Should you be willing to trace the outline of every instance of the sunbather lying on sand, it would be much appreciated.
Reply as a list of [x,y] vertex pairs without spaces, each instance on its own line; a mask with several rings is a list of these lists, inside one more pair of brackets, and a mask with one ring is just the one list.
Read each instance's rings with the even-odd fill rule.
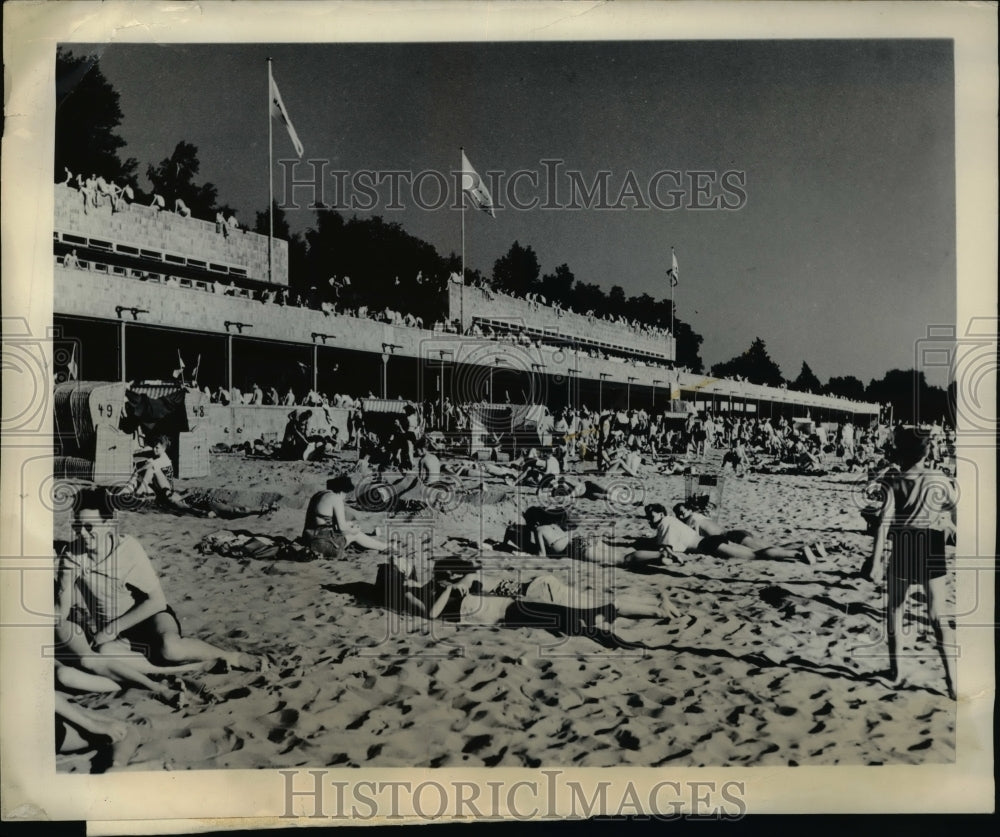
[[435,562],[432,581],[421,585],[412,574],[394,564],[381,564],[376,584],[386,606],[422,617],[458,621],[464,624],[551,627],[570,634],[598,631],[610,634],[613,622],[619,617],[631,619],[652,618],[675,618],[678,614],[662,595],[656,603],[645,602],[635,597],[623,597],[596,607],[579,607],[579,603],[593,600],[568,587],[554,575],[543,574],[526,583],[514,578],[489,578],[478,564],[459,558],[446,558]]
[[[756,536],[746,529],[735,529],[727,530],[707,516],[689,508],[683,503],[678,503],[673,508],[676,518],[703,536],[703,542],[710,538],[725,538],[727,557],[749,557],[778,560],[800,561],[813,564],[815,557],[807,545],[794,549],[776,546],[767,546]],[[743,546],[747,552],[732,554],[731,546]]]
[[578,560],[625,568],[633,568],[638,564],[659,560],[662,556],[659,546],[644,539],[631,539],[623,542],[609,541],[607,537],[599,535],[571,534],[567,529],[567,518],[564,512],[536,507],[528,508],[524,513],[525,526],[508,525],[501,546],[512,548],[516,551],[548,557],[569,557]]
[[776,558],[780,560],[798,560],[811,563],[812,555],[806,551],[797,552],[777,547],[761,547],[759,550],[742,544],[740,540],[749,538],[752,544],[756,542],[747,530],[733,530],[729,534],[706,518],[706,529],[716,533],[707,535],[668,513],[662,504],[655,503],[645,506],[647,523],[656,530],[655,539],[656,551],[638,550],[628,557],[628,563],[657,565],[666,560],[679,564],[684,562],[683,556],[694,553],[723,558]]

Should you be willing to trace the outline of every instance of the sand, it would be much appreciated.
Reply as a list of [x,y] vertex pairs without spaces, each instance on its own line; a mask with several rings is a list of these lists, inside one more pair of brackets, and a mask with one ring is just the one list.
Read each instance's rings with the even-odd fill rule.
[[[369,603],[378,555],[351,551],[345,559],[300,562],[201,555],[194,548],[204,535],[226,528],[294,538],[300,533],[305,502],[337,466],[252,460],[233,455],[213,455],[211,478],[178,482],[180,487],[252,489],[282,493],[282,507],[264,516],[225,521],[148,511],[120,513],[121,528],[146,546],[186,634],[271,658],[270,671],[190,674],[191,687],[204,692],[178,710],[139,690],[75,698],[80,704],[137,726],[141,741],[125,770],[268,768],[299,766],[607,766],[854,765],[945,763],[955,760],[955,704],[943,695],[943,670],[930,639],[923,597],[911,588],[903,648],[914,655],[900,660],[906,683],[893,687],[876,676],[888,666],[881,619],[883,591],[853,576],[872,544],[859,513],[864,477],[858,475],[729,477],[718,517],[722,524],[752,529],[772,544],[822,540],[829,554],[813,564],[695,558],[662,574],[604,571],[565,559],[521,558],[487,551],[482,563],[499,572],[554,572],[583,586],[598,601],[610,593],[648,598],[665,590],[682,615],[677,620],[642,620],[626,632],[652,646],[646,651],[606,649],[585,636],[562,637],[542,628],[463,626],[406,619]],[[516,496],[495,505],[457,507],[444,514],[358,514],[364,524],[432,530],[433,555],[477,556],[483,537],[502,537],[504,522],[519,518]],[[573,511],[589,530],[628,535],[649,534],[639,505],[644,501],[674,502],[684,497],[683,476],[657,476],[640,483],[626,479],[615,503],[576,500]],[[89,771],[88,756],[59,756],[60,771]],[[69,537],[69,515],[57,514],[55,538]]]

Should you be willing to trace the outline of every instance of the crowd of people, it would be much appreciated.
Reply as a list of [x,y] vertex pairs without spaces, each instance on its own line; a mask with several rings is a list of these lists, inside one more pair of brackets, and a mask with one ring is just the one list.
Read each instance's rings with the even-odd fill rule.
[[[620,539],[579,529],[565,498],[605,502],[612,486],[601,478],[619,469],[637,479],[674,465],[695,468],[714,446],[772,454],[795,449],[803,437],[785,421],[691,413],[678,428],[640,411],[562,410],[554,422],[552,443],[521,450],[513,459],[459,460],[446,455],[415,405],[408,405],[388,434],[375,435],[361,423],[354,429],[361,441],[354,476],[341,470],[308,503],[298,541],[309,556],[341,559],[358,552],[379,555],[374,592],[383,606],[425,618],[514,627],[538,625],[587,636],[608,647],[650,648],[630,634],[642,619],[669,620],[678,616],[666,590],[618,597],[595,604],[548,572],[528,579],[485,571],[482,564],[453,556],[437,558],[427,579],[420,577],[413,549],[404,549],[358,518],[359,484],[375,471],[399,470],[396,494],[432,497],[441,480],[469,478],[535,491],[539,502],[523,510],[523,523],[510,523],[481,547],[503,553],[579,560],[636,572],[674,572],[703,556],[732,561],[762,560],[812,564],[827,553],[821,540],[771,544],[744,526],[722,527],[699,497],[673,503],[647,502],[642,512],[652,535]],[[56,707],[59,751],[100,750],[106,767],[125,764],[135,747],[134,729],[75,704],[72,695],[140,687],[176,707],[190,700],[209,699],[181,675],[214,669],[254,670],[268,666],[267,659],[212,644],[184,633],[144,548],[117,525],[113,493],[97,489],[81,491],[73,512],[72,539],[57,545]],[[920,584],[926,597],[934,641],[944,664],[947,694],[956,694],[952,628],[942,612],[946,575],[945,548],[954,542],[955,488],[942,466],[954,455],[952,430],[939,424],[921,430],[904,426],[859,428],[841,422],[836,431],[834,456],[858,458],[862,448],[873,447],[885,461],[876,479],[881,491],[872,548],[857,575],[887,583],[888,680],[900,677],[902,603],[910,586]],[[173,490],[167,438],[155,437],[125,490],[168,498]],[[292,412],[283,447],[297,431],[306,444],[309,411]],[[567,473],[573,463],[584,474],[583,462],[593,462],[593,480]]]
[[[319,311],[327,316],[336,315],[368,319],[374,322],[419,329],[428,329],[440,334],[463,335],[535,350],[561,351],[575,358],[588,358],[640,368],[685,374],[691,371],[685,366],[657,360],[652,357],[608,347],[584,346],[568,337],[532,335],[523,327],[513,323],[504,327],[474,319],[470,327],[463,330],[460,320],[441,317],[427,324],[421,316],[388,308],[375,309],[363,304],[351,304],[338,298],[341,290],[351,288],[350,278],[333,276],[329,281],[330,286],[337,289],[333,298],[324,298],[314,285],[302,296],[286,287],[277,288],[249,289],[237,285],[233,279],[227,284],[215,279],[205,284],[211,293],[226,296],[240,296],[265,304]],[[75,248],[61,258],[65,267],[84,268]],[[279,399],[260,402],[293,406],[286,394]],[[216,399],[226,403],[241,403],[230,393],[229,402],[225,402],[226,394],[216,391]],[[179,278],[168,275],[162,282],[169,286],[180,286]],[[747,378],[737,375],[730,379],[737,384],[747,382]],[[842,396],[832,395],[836,400],[849,400]]]
[[[93,173],[85,177],[83,173],[75,174],[64,166],[65,177],[61,185],[77,190],[80,194],[85,214],[104,205],[110,206],[112,213],[127,211],[136,198],[135,193],[130,184],[119,184]],[[167,200],[161,195],[154,192],[148,205],[154,212],[171,212],[183,218],[192,218],[192,211],[181,197],[175,197],[172,207],[168,207]],[[227,216],[220,210],[215,216],[216,230],[221,234],[228,237],[232,232],[245,231],[233,211]]]
[[[872,550],[857,574],[870,580],[886,579],[890,598],[885,612],[889,662],[885,677],[892,683],[899,678],[900,643],[903,631],[902,607],[909,587],[920,584],[926,597],[934,643],[943,665],[947,695],[955,698],[954,632],[942,610],[946,593],[946,548],[954,542],[956,495],[953,481],[936,466],[931,434],[918,428],[897,426],[885,448],[891,462],[878,479],[884,491]],[[664,592],[653,606],[620,600],[590,608],[579,607],[586,598],[571,591],[554,576],[544,573],[527,582],[515,577],[494,578],[478,564],[448,557],[435,562],[430,579],[420,580],[413,562],[405,556],[392,556],[379,567],[375,586],[385,606],[427,618],[450,619],[464,624],[537,625],[539,613],[565,632],[590,634],[614,645],[637,645],[620,637],[615,622],[617,616],[668,618],[677,615]],[[675,504],[671,512],[660,502],[645,504],[645,519],[655,535],[616,541],[597,534],[583,534],[576,530],[565,507],[531,506],[523,512],[523,524],[509,524],[502,537],[485,541],[487,547],[512,553],[569,558],[643,572],[686,564],[704,555],[729,560],[773,560],[814,564],[817,555],[828,557],[823,542],[771,545],[746,528],[724,528],[690,501]],[[554,450],[534,461],[530,455],[511,467],[515,473],[520,466],[541,487],[561,485],[576,496],[600,501],[608,490],[592,480],[578,486],[559,481],[562,475]],[[492,465],[485,473],[500,475]]]

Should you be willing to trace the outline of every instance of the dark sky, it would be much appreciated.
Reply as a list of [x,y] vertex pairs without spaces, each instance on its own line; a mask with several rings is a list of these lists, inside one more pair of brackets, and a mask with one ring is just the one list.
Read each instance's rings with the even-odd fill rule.
[[[580,281],[622,285],[628,294],[670,295],[664,276],[673,244],[679,263],[678,310],[705,338],[701,354],[707,364],[729,359],[761,335],[786,376],[795,377],[804,359],[821,379],[850,373],[864,380],[914,365],[914,345],[929,326],[955,322],[955,218],[953,50],[950,40],[846,41],[591,42],[458,44],[130,45],[72,46],[74,53],[99,53],[103,72],[121,95],[126,156],[138,157],[141,170],[167,156],[181,139],[199,147],[201,178],[217,185],[221,201],[237,207],[246,222],[267,203],[266,57],[273,57],[275,78],[308,157],[323,158],[336,170],[457,170],[461,145],[479,172],[538,172],[538,189],[522,179],[520,195],[545,199],[545,159],[558,159],[589,183],[606,170],[613,205],[631,172],[647,202],[650,177],[661,170],[714,172],[714,197],[723,171],[745,172],[746,203],[739,210],[637,208],[627,199],[624,209],[501,209],[495,217],[467,212],[466,263],[487,273],[515,239],[536,249],[544,273],[566,261]],[[388,209],[388,184],[374,211],[447,252],[461,250],[460,212],[421,209],[404,187],[401,210]],[[274,123],[275,159],[294,156],[284,128]],[[290,211],[293,230],[316,224],[312,210]],[[556,203],[566,203],[569,181],[561,179]],[[424,199],[433,202],[437,186],[427,178]],[[658,194],[663,203],[674,182],[665,179]],[[331,176],[326,200],[336,197]]]

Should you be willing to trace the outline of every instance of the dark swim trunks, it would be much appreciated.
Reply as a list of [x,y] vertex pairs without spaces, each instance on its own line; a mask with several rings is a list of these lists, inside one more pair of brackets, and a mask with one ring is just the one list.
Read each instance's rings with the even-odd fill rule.
[[893,550],[888,565],[888,574],[897,580],[912,583],[922,583],[946,576],[947,571],[945,554],[946,538],[943,531],[926,528],[901,527],[889,530],[888,538]]
[[[157,613],[129,629],[121,633],[120,637],[128,641],[133,650],[140,652],[149,659],[153,659],[150,649],[161,646],[162,641],[159,634],[156,630],[154,624]],[[178,634],[182,635],[181,627],[175,612],[171,606],[167,605],[164,611],[159,613],[165,613],[171,617],[176,625]]]
[[740,544],[747,539],[752,537],[752,532],[746,530],[733,529],[735,530],[730,530],[725,533],[726,539],[733,543]]
[[697,545],[694,551],[702,554],[713,555],[721,544],[731,542],[727,534],[715,535],[705,536]]

